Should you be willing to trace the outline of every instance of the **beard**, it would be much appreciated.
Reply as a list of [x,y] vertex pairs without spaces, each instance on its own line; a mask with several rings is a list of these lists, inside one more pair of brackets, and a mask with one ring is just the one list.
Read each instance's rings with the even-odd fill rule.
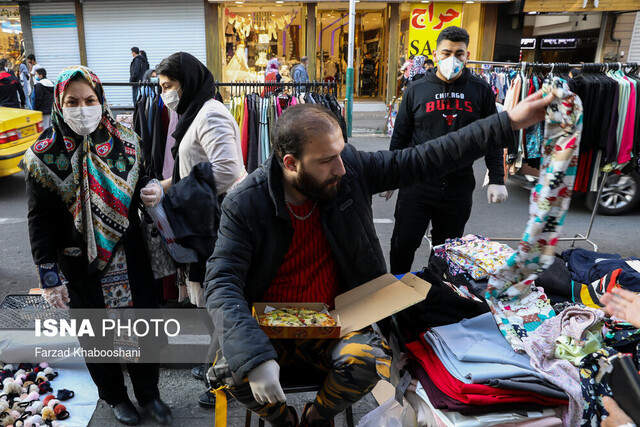
[[322,203],[327,202],[335,198],[339,190],[342,177],[340,176],[336,176],[325,181],[320,182],[302,168],[301,168],[296,181],[292,184],[295,189],[311,200]]

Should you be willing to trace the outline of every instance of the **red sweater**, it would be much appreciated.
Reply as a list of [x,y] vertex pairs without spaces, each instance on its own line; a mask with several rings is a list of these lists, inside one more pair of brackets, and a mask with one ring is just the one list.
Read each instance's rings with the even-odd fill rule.
[[300,217],[304,217],[313,209],[310,217],[304,220],[297,219],[294,215],[289,212],[294,231],[294,235],[284,260],[270,286],[263,295],[261,300],[265,302],[322,302],[333,308],[335,296],[339,293],[337,266],[335,258],[324,233],[320,218],[320,212],[317,205],[314,209],[314,202],[308,200],[305,204],[298,206],[289,203],[290,208]]

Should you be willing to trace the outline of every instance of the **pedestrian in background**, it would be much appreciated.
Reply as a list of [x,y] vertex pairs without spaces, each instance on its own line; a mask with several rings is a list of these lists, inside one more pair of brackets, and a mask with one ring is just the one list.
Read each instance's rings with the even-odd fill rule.
[[27,102],[26,109],[32,109],[33,107],[30,101],[31,90],[30,81],[30,75],[28,67],[25,61],[21,62],[19,68],[19,78],[22,85],[23,89]]
[[6,67],[7,61],[3,58],[0,62],[0,106],[14,108],[23,108],[26,103],[26,97],[22,85],[18,79],[8,71],[6,71]]
[[[133,58],[130,64],[130,78],[129,82],[136,83],[142,81],[144,76],[145,71],[149,70],[149,65],[147,61],[144,56],[140,55],[140,51],[138,47],[131,47],[131,53]],[[133,105],[135,105],[137,100],[139,88],[138,86],[133,86],[132,91]]]
[[43,113],[43,126],[45,129],[51,126],[51,114],[53,103],[53,97],[54,87],[53,82],[47,79],[47,71],[43,68],[41,68],[36,71],[36,75],[35,77],[36,83],[34,87],[34,98],[33,109]]
[[[308,66],[308,56],[304,56],[300,58],[300,63],[293,66],[291,70],[290,69],[290,73],[292,80],[296,83],[309,83]],[[305,87],[300,85],[299,90],[304,91]]]

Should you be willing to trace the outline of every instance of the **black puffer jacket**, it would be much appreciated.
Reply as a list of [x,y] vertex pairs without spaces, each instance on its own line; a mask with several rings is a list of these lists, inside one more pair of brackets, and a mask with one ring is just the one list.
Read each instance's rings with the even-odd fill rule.
[[[230,372],[238,378],[244,378],[251,370],[267,360],[276,359],[276,354],[269,340],[252,317],[250,308],[270,285],[284,258],[293,236],[293,230],[285,203],[281,167],[275,158],[271,157],[233,192],[226,197],[222,205],[222,216],[215,250],[208,262],[205,283],[208,309],[215,326],[214,343],[222,347],[215,364],[227,364]],[[347,291],[387,272],[383,254],[373,222],[372,195],[417,181],[440,176],[460,167],[470,164],[490,150],[512,144],[513,134],[507,113],[502,113],[473,123],[465,128],[424,144],[398,151],[360,152],[350,145],[345,146],[342,156],[346,172],[336,198],[320,206],[323,229],[337,260],[342,291]]]

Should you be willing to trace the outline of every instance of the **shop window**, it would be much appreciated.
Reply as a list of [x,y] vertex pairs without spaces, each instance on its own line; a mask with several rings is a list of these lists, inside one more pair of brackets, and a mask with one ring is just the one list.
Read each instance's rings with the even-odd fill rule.
[[0,51],[1,57],[8,60],[7,67],[11,68],[18,76],[19,72],[19,65],[24,59],[24,43],[20,20],[19,10],[18,6],[2,6],[0,9],[0,23],[2,31],[0,33]]
[[226,55],[223,70],[223,81],[230,82],[264,82],[265,70],[268,60],[276,57],[280,63],[281,71],[286,80],[289,69],[299,61],[301,55],[302,9],[300,5],[285,7],[277,4],[272,6],[257,6],[247,5],[239,7],[225,7],[225,51]]
[[[384,96],[384,75],[386,71],[386,58],[384,53],[385,27],[383,23],[385,16],[384,10],[375,9],[371,10],[357,10],[355,22],[354,57],[354,96],[360,97],[378,98]],[[338,85],[338,96],[343,97],[346,93],[346,72],[348,57],[348,44],[349,20],[348,10],[346,9],[319,10],[317,20],[317,40],[316,79],[326,81],[336,81]]]

